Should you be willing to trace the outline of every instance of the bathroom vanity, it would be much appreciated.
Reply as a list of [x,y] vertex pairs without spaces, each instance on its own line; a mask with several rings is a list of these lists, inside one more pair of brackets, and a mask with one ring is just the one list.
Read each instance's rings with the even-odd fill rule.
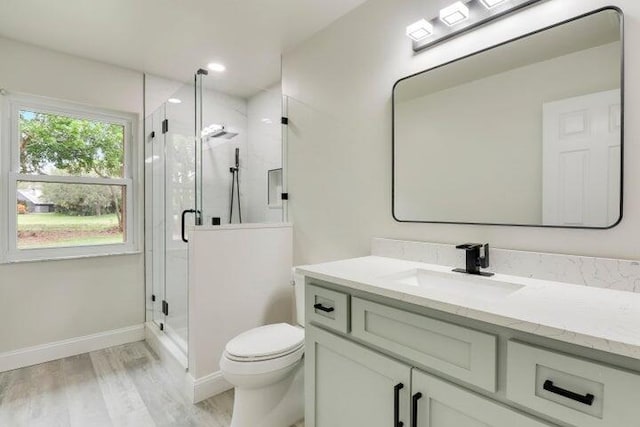
[[298,268],[306,277],[306,427],[378,426],[385,427],[517,427],[567,426],[588,427],[630,427],[640,424],[640,294],[501,274],[486,278],[451,272],[452,267],[377,256],[372,256]]

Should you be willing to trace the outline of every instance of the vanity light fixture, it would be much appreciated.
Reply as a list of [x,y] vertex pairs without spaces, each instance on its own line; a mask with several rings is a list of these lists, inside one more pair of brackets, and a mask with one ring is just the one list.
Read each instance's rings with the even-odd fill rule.
[[502,4],[506,2],[508,0],[480,0],[480,1],[484,7],[485,6],[487,9],[491,9]]
[[469,9],[463,2],[459,1],[441,10],[439,16],[441,21],[450,27],[456,25],[469,19]]
[[414,52],[418,52],[427,48],[455,37],[465,32],[470,31],[492,21],[544,0],[461,0],[454,3],[440,10],[439,15],[431,19],[422,19],[406,27],[406,35],[412,40]]
[[419,41],[425,39],[433,34],[434,28],[432,24],[425,19],[422,19],[410,25],[406,29],[406,35],[410,38],[415,41]]

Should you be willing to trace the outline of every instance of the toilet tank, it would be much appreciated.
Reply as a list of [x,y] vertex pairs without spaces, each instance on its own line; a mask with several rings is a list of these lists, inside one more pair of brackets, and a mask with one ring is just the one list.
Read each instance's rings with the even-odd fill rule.
[[305,322],[305,276],[299,273],[298,272],[296,266],[292,270],[292,278],[294,286],[295,303],[296,323],[304,328]]

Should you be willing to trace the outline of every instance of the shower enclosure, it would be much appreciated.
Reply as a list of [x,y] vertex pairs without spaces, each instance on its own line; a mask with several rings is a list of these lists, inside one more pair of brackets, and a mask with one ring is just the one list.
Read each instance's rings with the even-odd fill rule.
[[188,228],[194,226],[208,227],[235,223],[286,222],[286,200],[282,201],[282,193],[286,193],[286,167],[283,146],[286,142],[286,130],[280,119],[286,115],[286,103],[278,82],[266,89],[251,91],[249,97],[215,91],[204,70],[199,70],[191,82],[169,89],[152,76],[146,76],[145,104],[148,112],[145,123],[145,188],[147,321],[152,322],[186,355],[188,346]]

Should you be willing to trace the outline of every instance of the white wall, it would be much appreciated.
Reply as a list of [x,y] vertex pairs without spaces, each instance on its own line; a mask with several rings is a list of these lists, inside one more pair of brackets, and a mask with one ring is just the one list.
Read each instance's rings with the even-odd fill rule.
[[396,223],[391,217],[391,88],[398,79],[514,37],[610,4],[619,5],[626,12],[626,116],[633,118],[640,113],[640,83],[634,77],[640,73],[640,3],[632,0],[556,0],[543,3],[415,56],[404,33],[406,25],[422,17],[436,16],[439,9],[449,4],[449,0],[370,0],[284,56],[283,69],[283,93],[289,96],[289,184],[291,217],[295,225],[294,251],[297,264],[368,254],[371,236],[450,243],[485,241],[504,248],[636,259],[640,259],[640,248],[635,237],[640,231],[640,148],[640,121],[627,120],[625,139],[625,207],[623,223],[611,230],[567,230]]
[[[42,344],[139,324],[144,321],[144,301],[143,258],[141,254],[60,261],[53,261],[0,265],[0,322],[3,326],[0,330],[0,353]],[[136,72],[42,49],[0,38],[0,87],[9,91],[44,96],[142,115],[142,75]],[[141,196],[134,207],[142,209]],[[141,221],[136,226],[140,231]]]
[[190,233],[189,242],[189,309],[189,372],[197,380],[219,371],[219,361],[227,342],[242,332],[266,324],[291,321],[293,288],[290,283],[292,260],[292,230],[290,225],[284,224],[268,225],[235,225],[219,227],[197,228]]

